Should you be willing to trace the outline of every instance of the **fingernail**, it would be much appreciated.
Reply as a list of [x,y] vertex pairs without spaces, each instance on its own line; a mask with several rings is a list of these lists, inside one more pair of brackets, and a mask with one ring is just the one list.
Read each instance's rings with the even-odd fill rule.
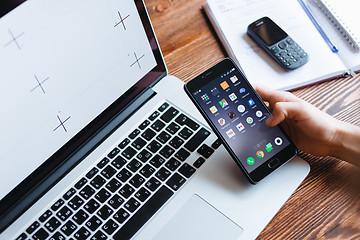
[[270,115],[268,119],[266,121],[266,125],[270,125],[273,119],[273,115]]

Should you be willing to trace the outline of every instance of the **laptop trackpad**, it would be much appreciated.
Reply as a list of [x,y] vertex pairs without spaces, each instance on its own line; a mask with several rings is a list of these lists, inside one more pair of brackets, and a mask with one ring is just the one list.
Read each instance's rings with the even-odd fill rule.
[[238,238],[243,231],[243,229],[220,212],[200,197],[197,195],[193,195],[165,226],[161,229],[154,239],[159,240],[166,240],[170,239],[174,240],[207,239],[225,239],[229,240]]

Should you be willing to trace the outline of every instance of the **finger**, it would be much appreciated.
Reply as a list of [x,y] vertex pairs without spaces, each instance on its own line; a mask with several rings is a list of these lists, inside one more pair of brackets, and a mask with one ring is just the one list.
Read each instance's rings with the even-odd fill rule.
[[277,102],[298,102],[302,101],[291,93],[283,91],[279,91],[260,85],[256,85],[256,90],[263,100],[269,102],[270,106],[270,109],[272,109]]
[[297,120],[301,119],[301,118],[303,111],[303,107],[302,103],[298,102],[277,102],[273,107],[273,111],[266,123],[267,126],[272,127],[277,125],[287,119]]

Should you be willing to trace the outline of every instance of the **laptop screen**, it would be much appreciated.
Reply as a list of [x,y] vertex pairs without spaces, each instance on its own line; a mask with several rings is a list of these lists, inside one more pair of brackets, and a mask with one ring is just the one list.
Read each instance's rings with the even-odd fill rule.
[[2,183],[0,189],[1,211],[6,204],[5,198],[16,197],[15,189],[28,190],[59,164],[120,111],[146,88],[155,82],[166,70],[142,2],[131,0],[41,0],[25,1],[7,0],[2,2],[0,8],[9,12],[1,12],[0,25],[0,101],[2,114],[0,128],[0,179]]

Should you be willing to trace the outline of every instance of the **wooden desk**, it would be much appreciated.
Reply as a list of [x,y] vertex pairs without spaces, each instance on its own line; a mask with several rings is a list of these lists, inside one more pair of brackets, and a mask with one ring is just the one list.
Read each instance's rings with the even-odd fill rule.
[[[312,168],[309,175],[263,231],[257,239],[360,239],[360,169],[344,162],[330,157],[322,158],[300,153],[301,157],[308,161]],[[205,0],[145,0],[158,39],[170,74],[178,77],[184,81],[187,81],[225,57],[226,53],[210,24],[202,9]],[[354,78],[345,78],[333,80],[292,92],[297,96],[313,104],[322,110],[337,118],[360,126],[360,75]]]

